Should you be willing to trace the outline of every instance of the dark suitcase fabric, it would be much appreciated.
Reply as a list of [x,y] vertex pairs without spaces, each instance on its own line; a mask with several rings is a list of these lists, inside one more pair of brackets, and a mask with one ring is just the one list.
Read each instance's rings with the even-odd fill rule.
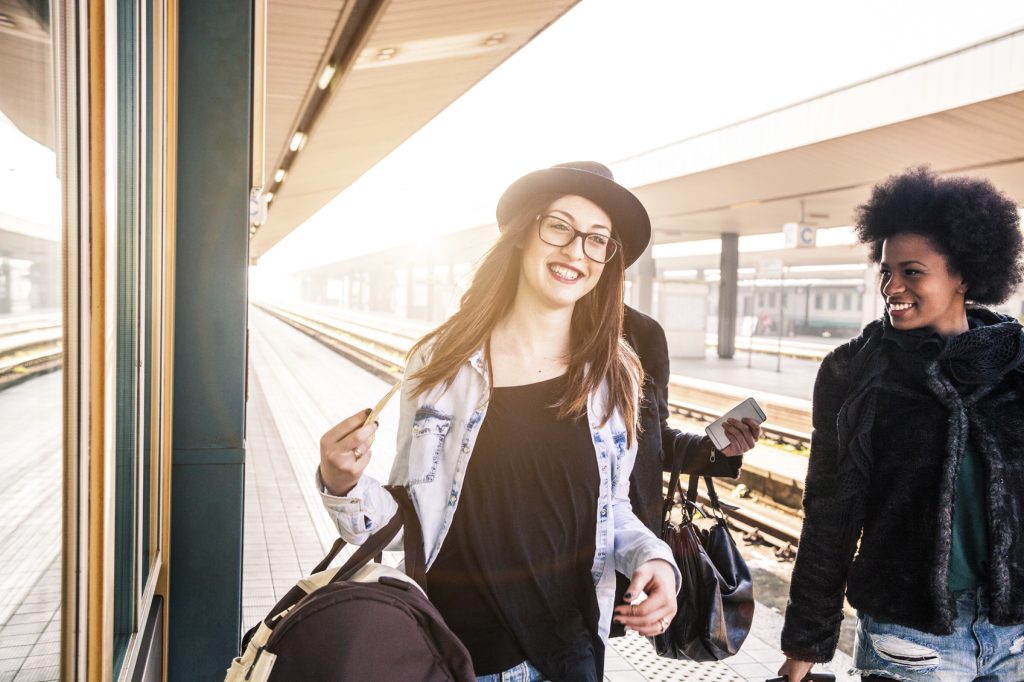
[[[242,642],[242,655],[235,659],[225,678],[226,682],[262,682],[373,681],[473,682],[475,678],[470,655],[420,589],[426,584],[423,546],[418,520],[405,488],[387,488],[399,503],[399,512],[391,522],[372,536],[326,584],[310,588],[313,575],[290,590],[259,625],[248,632]],[[406,575],[370,563],[405,526]],[[325,570],[345,543],[339,539],[325,559],[314,570],[314,576]]]

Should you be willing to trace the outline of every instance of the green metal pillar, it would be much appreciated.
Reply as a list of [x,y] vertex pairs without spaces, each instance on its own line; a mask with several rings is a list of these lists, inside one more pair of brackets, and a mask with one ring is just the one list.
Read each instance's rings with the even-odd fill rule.
[[220,680],[236,652],[240,635],[242,566],[249,183],[253,44],[253,3],[249,0],[178,0],[179,46],[174,390],[169,609],[168,673],[170,681]]

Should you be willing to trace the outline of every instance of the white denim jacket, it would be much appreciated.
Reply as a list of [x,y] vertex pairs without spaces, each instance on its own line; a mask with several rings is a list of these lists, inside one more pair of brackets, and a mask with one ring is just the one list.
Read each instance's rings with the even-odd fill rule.
[[[402,386],[397,452],[390,477],[390,485],[407,485],[422,525],[427,569],[432,565],[450,528],[479,429],[487,410],[489,394],[489,371],[481,348],[469,360],[446,391],[440,385],[414,399],[408,382]],[[606,383],[600,389],[589,396],[587,413],[600,476],[600,486],[597,506],[596,549],[592,572],[601,612],[600,636],[607,640],[615,593],[615,569],[629,577],[642,562],[661,558],[674,567],[677,592],[682,581],[670,549],[635,517],[628,498],[629,479],[636,454],[636,439],[627,447],[627,427],[617,409],[604,425],[600,424],[608,391]],[[325,505],[345,541],[361,545],[375,529],[385,526],[398,508],[390,494],[373,478],[365,474],[346,497],[335,497],[326,492],[317,472],[317,485]],[[409,377],[423,365],[424,357],[412,358],[405,372]]]

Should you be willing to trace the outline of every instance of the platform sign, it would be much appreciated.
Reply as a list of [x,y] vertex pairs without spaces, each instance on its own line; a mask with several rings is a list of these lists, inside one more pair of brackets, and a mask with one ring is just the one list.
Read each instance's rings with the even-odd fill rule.
[[251,188],[249,199],[249,222],[250,226],[258,226],[262,225],[266,222],[267,214],[267,198],[260,188]]
[[785,237],[785,248],[812,248],[816,246],[816,228],[810,225],[797,222],[791,222],[783,224],[783,229]]

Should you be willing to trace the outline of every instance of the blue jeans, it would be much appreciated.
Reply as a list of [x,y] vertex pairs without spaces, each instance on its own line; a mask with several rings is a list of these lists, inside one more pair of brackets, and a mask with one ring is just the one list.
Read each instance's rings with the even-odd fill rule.
[[525,661],[501,673],[486,675],[477,677],[477,682],[546,682],[543,674],[528,662]]
[[977,679],[991,682],[1024,680],[1024,625],[996,626],[988,621],[988,601],[983,590],[955,592],[957,616],[951,635],[934,635],[908,627],[876,620],[867,614],[860,613],[853,657],[854,667],[850,674],[877,675],[908,682],[967,682]]

